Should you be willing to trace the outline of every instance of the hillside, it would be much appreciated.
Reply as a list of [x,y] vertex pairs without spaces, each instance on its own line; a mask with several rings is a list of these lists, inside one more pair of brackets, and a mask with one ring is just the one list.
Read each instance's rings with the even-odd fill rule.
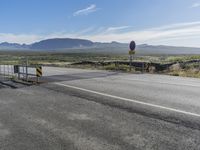
[[49,39],[45,40],[35,43],[34,43],[30,45],[30,49],[43,50],[54,50],[58,49],[58,50],[70,48],[78,48],[91,47],[94,43],[92,41],[80,39],[70,39],[68,38],[62,39],[56,38],[58,39]]
[[[97,53],[95,52],[102,53],[107,53],[105,52],[114,53],[127,53],[129,49],[129,44],[125,43],[114,42],[108,43],[93,42],[89,40],[81,39],[74,39],[66,38],[60,39],[62,38],[57,38],[55,39],[49,39],[28,45],[24,44],[23,45],[15,43],[11,43],[3,42],[5,43],[0,43],[0,50],[16,50],[37,51],[54,51],[71,52],[69,53],[76,52],[83,52],[92,53],[90,52]],[[192,54],[200,54],[200,48],[186,47],[162,46],[164,45],[157,46],[142,44],[143,45],[138,45],[136,49],[137,50],[137,54],[146,55],[159,55],[166,54],[164,55]]]

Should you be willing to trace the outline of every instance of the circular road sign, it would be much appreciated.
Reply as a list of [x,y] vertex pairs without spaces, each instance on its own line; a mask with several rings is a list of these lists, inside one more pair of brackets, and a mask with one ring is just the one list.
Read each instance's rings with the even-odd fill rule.
[[129,46],[130,48],[130,50],[134,51],[136,47],[136,45],[135,41],[131,41]]

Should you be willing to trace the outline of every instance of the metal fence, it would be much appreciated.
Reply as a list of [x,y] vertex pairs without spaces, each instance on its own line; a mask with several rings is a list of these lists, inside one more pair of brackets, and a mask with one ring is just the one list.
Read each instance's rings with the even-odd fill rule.
[[22,65],[17,67],[19,68],[18,75],[18,79],[21,79],[27,81],[34,81],[38,82],[39,81],[39,77],[40,77],[42,76],[38,76],[37,73],[37,68],[41,68],[41,66],[26,66]]
[[5,78],[8,77],[15,77],[16,75],[14,72],[14,66],[12,65],[0,65],[0,73],[1,77]]
[[34,66],[18,65],[0,65],[0,79],[3,80],[13,78],[20,80],[29,81],[33,81],[37,82],[39,81],[39,77],[40,77],[42,76],[38,76],[37,72],[37,68],[41,68],[41,66]]

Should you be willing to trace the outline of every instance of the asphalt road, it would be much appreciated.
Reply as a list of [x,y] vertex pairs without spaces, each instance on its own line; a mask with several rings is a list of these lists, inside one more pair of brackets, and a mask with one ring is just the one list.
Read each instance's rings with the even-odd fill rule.
[[161,75],[139,74],[125,74],[121,73],[92,70],[70,69],[46,67],[44,69],[45,76],[41,80],[46,83],[39,86],[21,87],[17,89],[1,88],[0,91],[0,149],[15,149],[19,150],[32,149],[42,150],[46,149],[55,150],[55,149],[72,150],[76,149],[83,150],[119,150],[123,149],[132,150],[137,149],[146,150],[200,150],[200,80],[190,78],[174,77]]

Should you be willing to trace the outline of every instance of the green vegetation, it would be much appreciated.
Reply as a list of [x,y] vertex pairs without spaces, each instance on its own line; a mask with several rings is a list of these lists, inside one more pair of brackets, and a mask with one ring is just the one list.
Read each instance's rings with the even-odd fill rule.
[[130,66],[126,65],[121,65],[109,64],[111,65],[107,65],[103,67],[103,69],[108,70],[112,70],[125,71],[126,72],[130,71]]
[[176,76],[191,77],[200,78],[200,63],[189,63],[191,64],[179,65],[181,64],[176,64],[170,67],[169,73],[168,74]]
[[[29,64],[33,65],[38,64],[54,66],[65,67],[71,67],[82,68],[93,69],[114,70],[126,72],[130,72],[130,68],[128,64],[104,63],[101,62],[123,61],[128,63],[129,58],[128,54],[123,54],[101,53],[74,53],[52,52],[4,52],[0,51],[0,64],[21,64],[26,58],[29,60]],[[150,56],[143,56],[137,55],[133,57],[135,62],[144,62],[161,64],[174,63],[171,67],[161,72],[158,72],[152,65],[149,69],[150,73],[162,73],[172,75],[190,77],[195,77],[200,78],[200,63],[196,62],[188,62],[195,60],[200,60],[200,55],[164,55],[160,56],[156,55]],[[83,62],[85,61],[93,62],[91,64],[85,63],[81,63],[73,65],[74,63]],[[136,71],[133,67],[132,72]]]
[[46,52],[0,52],[0,63],[13,64],[20,64],[25,58],[29,58],[28,59],[31,64],[58,64],[84,61],[98,61],[117,60],[127,60],[128,56],[128,55],[115,54],[107,53],[109,54],[97,53],[72,53]]
[[200,60],[200,55],[190,55],[188,56],[170,56],[166,58],[166,61],[171,62],[183,62],[193,60]]

